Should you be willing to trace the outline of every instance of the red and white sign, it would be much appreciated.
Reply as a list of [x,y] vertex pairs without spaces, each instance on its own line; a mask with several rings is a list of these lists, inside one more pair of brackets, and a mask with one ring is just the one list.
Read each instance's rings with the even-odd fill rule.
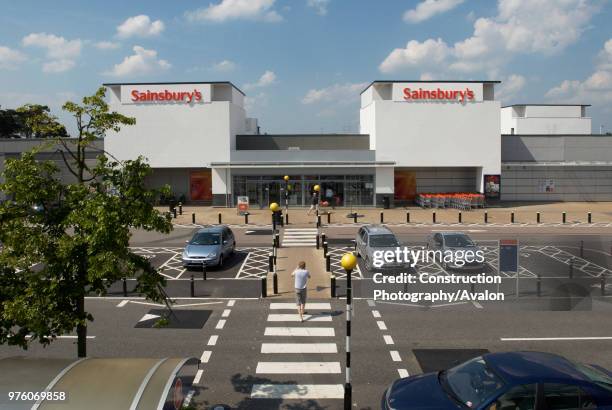
[[191,91],[171,91],[166,89],[162,91],[138,90],[131,90],[131,100],[134,102],[145,102],[164,101],[185,102],[189,103],[194,102],[198,102],[202,100],[202,93],[195,89]]
[[211,84],[134,84],[132,85],[123,85],[121,88],[121,104],[177,104],[192,105],[211,102]]
[[403,89],[404,99],[405,101],[414,100],[449,100],[463,102],[471,101],[475,99],[475,94],[473,90],[468,88],[461,90],[447,90],[439,88],[433,90],[429,90],[420,88],[416,89],[407,87]]
[[182,406],[184,400],[183,385],[182,381],[178,376],[175,381],[173,392],[173,403],[176,410],[180,410]]
[[393,83],[392,96],[393,101],[402,102],[424,103],[433,102],[459,103],[465,104],[483,100],[483,85],[480,83],[457,83],[447,82],[437,83],[418,82],[414,83]]

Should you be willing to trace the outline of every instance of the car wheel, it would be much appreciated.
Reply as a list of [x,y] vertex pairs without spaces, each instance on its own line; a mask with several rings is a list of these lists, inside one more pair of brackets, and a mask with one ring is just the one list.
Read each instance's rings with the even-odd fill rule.
[[223,254],[221,254],[219,258],[219,261],[217,266],[220,268],[223,266],[223,260],[224,262]]

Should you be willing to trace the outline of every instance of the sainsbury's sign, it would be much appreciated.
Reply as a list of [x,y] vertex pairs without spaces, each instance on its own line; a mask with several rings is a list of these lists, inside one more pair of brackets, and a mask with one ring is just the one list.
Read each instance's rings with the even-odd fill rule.
[[474,91],[468,88],[461,90],[444,90],[440,88],[432,90],[425,90],[421,88],[417,89],[407,87],[403,89],[403,96],[404,100],[453,100],[461,102],[465,102],[468,100],[474,100],[475,96]]
[[194,102],[198,102],[202,100],[202,93],[197,90],[187,91],[171,91],[166,89],[162,91],[152,91],[148,90],[144,91],[135,89],[131,91],[131,100],[134,102],[147,102],[164,101],[185,102],[189,103]]
[[211,88],[210,84],[184,84],[127,84],[121,86],[121,104],[178,104],[191,105],[211,102]]
[[444,82],[435,83],[421,82],[410,83],[410,81],[405,83],[394,83],[392,89],[392,100],[398,102],[426,103],[431,102],[459,103],[465,104],[483,100],[483,85],[476,83],[466,83]]

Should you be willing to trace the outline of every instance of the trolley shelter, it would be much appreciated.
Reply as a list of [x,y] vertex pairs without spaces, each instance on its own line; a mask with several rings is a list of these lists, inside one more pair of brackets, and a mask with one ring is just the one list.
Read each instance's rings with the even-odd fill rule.
[[[195,358],[109,358],[61,359],[13,357],[0,360],[0,408],[15,410],[83,410],[121,409],[132,410],[177,410],[181,408],[190,390],[199,365],[199,360]],[[47,399],[43,400],[32,397],[23,397],[19,400],[11,399],[15,392],[46,392]],[[47,393],[58,393],[53,396]]]

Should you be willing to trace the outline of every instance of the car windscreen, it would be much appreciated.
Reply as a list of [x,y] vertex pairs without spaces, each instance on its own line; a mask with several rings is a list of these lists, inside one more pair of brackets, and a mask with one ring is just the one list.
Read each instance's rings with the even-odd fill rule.
[[378,247],[396,247],[400,245],[394,235],[390,234],[384,234],[382,235],[371,235],[369,241],[369,246],[377,248]]
[[572,363],[576,368],[589,379],[593,382],[612,392],[612,377],[606,374],[602,371],[592,366],[586,364],[576,363]]
[[443,381],[443,385],[450,395],[465,405],[470,408],[477,408],[487,399],[504,387],[504,383],[487,365],[485,361],[482,357],[478,357],[471,360],[442,373],[441,381]]
[[197,233],[191,240],[188,244],[195,245],[219,245],[221,241],[221,235],[218,233],[210,233],[207,232],[203,233]]
[[474,246],[474,244],[469,237],[459,234],[452,234],[444,236],[446,246],[451,247],[467,247]]

